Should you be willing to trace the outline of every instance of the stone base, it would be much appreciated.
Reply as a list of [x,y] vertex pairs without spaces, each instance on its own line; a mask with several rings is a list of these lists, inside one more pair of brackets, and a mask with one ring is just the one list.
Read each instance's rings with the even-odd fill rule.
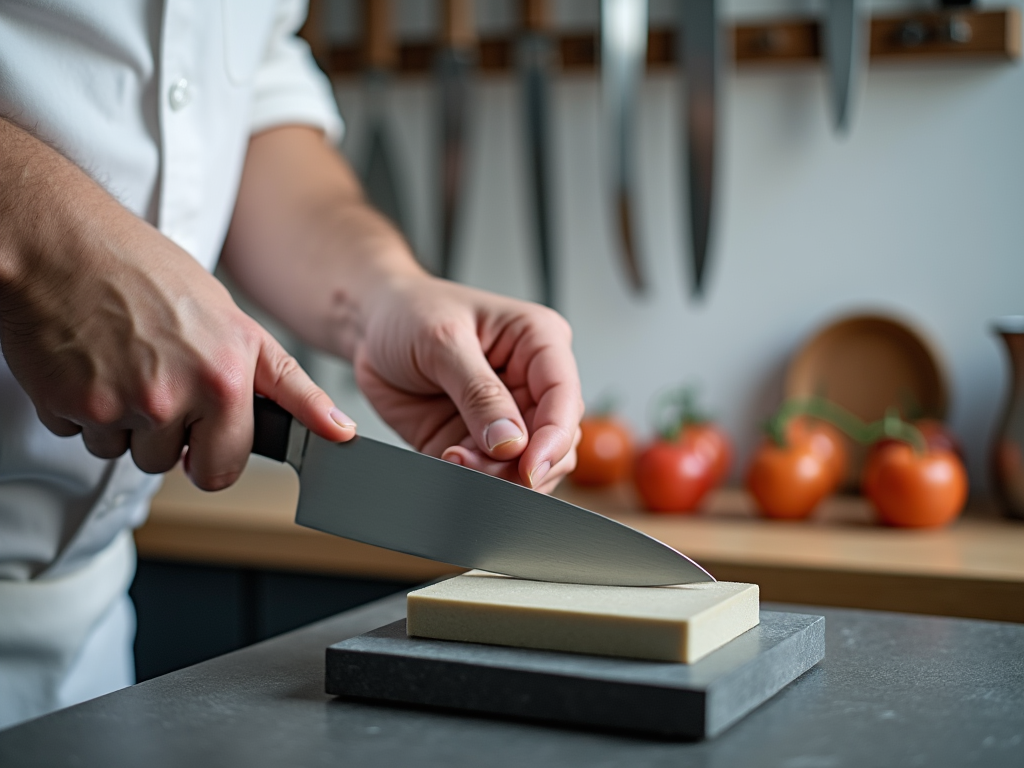
[[586,727],[623,730],[671,738],[698,739],[715,736],[746,715],[825,657],[825,620],[822,616],[761,611],[760,624],[694,664],[643,661],[407,637],[404,619],[327,648],[326,693],[340,696],[443,708]]

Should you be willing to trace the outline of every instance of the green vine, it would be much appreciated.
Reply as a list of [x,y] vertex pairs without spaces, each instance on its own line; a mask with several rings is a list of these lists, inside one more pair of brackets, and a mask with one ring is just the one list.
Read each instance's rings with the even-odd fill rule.
[[856,442],[866,446],[885,438],[892,439],[907,443],[919,454],[927,452],[927,443],[923,435],[916,427],[900,418],[898,410],[891,407],[882,419],[867,423],[846,409],[820,396],[813,396],[806,399],[788,399],[766,425],[766,431],[775,444],[781,447],[787,447],[786,428],[792,419],[801,415],[813,417],[832,425]]
[[587,408],[586,413],[588,416],[596,418],[606,418],[611,416],[619,411],[619,397],[615,394],[606,392],[598,399],[594,405]]
[[684,429],[691,426],[706,423],[712,419],[698,407],[697,388],[691,385],[685,385],[662,393],[655,402],[653,419],[658,433],[663,440],[675,443]]

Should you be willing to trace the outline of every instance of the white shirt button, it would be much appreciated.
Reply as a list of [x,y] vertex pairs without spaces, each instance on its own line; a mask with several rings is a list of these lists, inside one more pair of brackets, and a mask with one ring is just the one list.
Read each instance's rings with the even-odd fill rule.
[[184,78],[180,78],[171,85],[168,96],[170,107],[175,111],[179,111],[189,104],[191,100],[191,91],[189,81]]

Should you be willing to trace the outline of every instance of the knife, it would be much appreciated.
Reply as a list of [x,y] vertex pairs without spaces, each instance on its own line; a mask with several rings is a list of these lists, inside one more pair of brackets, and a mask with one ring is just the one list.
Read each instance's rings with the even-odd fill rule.
[[827,12],[821,28],[821,43],[828,69],[828,81],[832,115],[835,128],[841,135],[848,132],[852,116],[852,105],[858,79],[865,65],[868,54],[866,28],[868,22],[861,9],[861,0],[827,0]]
[[363,0],[363,18],[365,39],[364,60],[367,67],[365,75],[365,89],[369,119],[369,148],[362,176],[363,184],[368,200],[401,231],[407,233],[404,209],[398,189],[392,140],[387,124],[386,96],[391,73],[397,62],[397,51],[393,36],[390,0]]
[[639,90],[645,69],[648,31],[648,0],[601,0],[602,80],[610,154],[613,197],[613,219],[617,222],[623,261],[629,282],[634,291],[642,293],[645,287],[635,242],[633,209],[635,120]]
[[688,171],[691,254],[693,273],[693,295],[702,296],[709,255],[709,242],[711,232],[715,158],[715,139],[718,121],[717,102],[718,83],[723,61],[723,39],[718,26],[716,0],[678,0],[678,16],[681,27],[682,51],[679,57],[685,71],[685,117]]
[[471,77],[475,62],[475,33],[473,21],[473,0],[443,0],[442,47],[437,57],[436,69],[439,91],[441,134],[441,165],[440,169],[441,213],[441,240],[439,273],[446,278],[452,278],[454,273],[453,249],[457,222],[457,209],[462,193],[468,126]]
[[550,307],[555,305],[556,290],[553,257],[549,187],[550,166],[547,133],[549,106],[548,72],[553,56],[553,42],[546,30],[548,23],[548,5],[546,0],[522,0],[522,30],[518,43],[518,64],[523,96],[529,180],[537,239],[537,259],[542,287],[541,302]]
[[255,397],[253,452],[291,465],[299,475],[300,489],[296,518],[297,524],[365,543],[466,568],[475,568],[531,580],[623,586],[653,586],[712,581],[713,577],[693,561],[655,539],[605,517],[501,479],[359,435],[347,443],[332,443],[311,433],[282,408],[266,398]]

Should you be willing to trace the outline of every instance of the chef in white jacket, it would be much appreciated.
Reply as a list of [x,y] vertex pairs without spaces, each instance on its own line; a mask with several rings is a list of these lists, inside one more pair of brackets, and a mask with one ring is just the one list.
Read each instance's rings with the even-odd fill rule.
[[546,491],[573,467],[581,402],[568,325],[552,311],[435,279],[420,271],[402,240],[365,202],[349,168],[332,148],[343,129],[326,81],[295,34],[305,15],[305,3],[294,0],[14,0],[0,3],[0,462],[0,728],[133,683],[134,611],[127,595],[135,564],[130,530],[143,521],[160,475],[181,460],[194,483],[208,491],[227,487],[241,474],[251,445],[253,392],[273,398],[319,435],[340,442],[355,435],[355,426],[261,327],[241,312],[210,272],[218,258],[243,290],[305,342],[354,361],[360,386],[382,416],[416,449]]

